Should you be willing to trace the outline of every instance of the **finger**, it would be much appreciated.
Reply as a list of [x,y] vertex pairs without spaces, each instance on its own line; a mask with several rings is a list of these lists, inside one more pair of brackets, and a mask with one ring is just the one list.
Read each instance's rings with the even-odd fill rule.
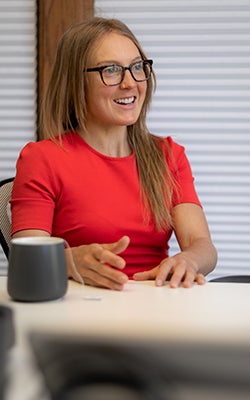
[[[92,269],[96,269],[100,267],[99,263],[104,264],[108,264],[114,267],[121,269],[125,267],[125,260],[105,248],[104,249],[104,245],[96,244],[92,244],[91,247],[91,252],[84,255],[83,258],[84,263],[90,268]],[[98,264],[96,262],[97,260]]]
[[197,284],[202,285],[204,285],[206,282],[206,280],[203,274],[197,274],[195,280],[197,283]]
[[130,242],[130,238],[127,236],[123,236],[116,242],[109,244],[103,244],[103,248],[104,248],[116,254],[118,254],[124,251],[128,246]]
[[160,286],[164,285],[165,282],[171,273],[176,263],[174,259],[170,258],[169,258],[165,260],[159,265],[157,273],[155,280],[156,286]]
[[181,282],[182,282],[185,275],[186,269],[184,265],[178,265],[175,270],[171,278],[169,283],[171,288],[176,288],[180,286]]
[[94,256],[95,256],[96,260],[97,260],[102,264],[108,264],[115,268],[122,269],[124,268],[126,264],[125,260],[121,257],[117,255],[106,249],[101,248],[101,249],[96,252]]
[[196,272],[195,272],[191,270],[187,271],[186,272],[185,277],[183,281],[183,287],[187,288],[191,287],[196,279]]
[[124,285],[128,280],[128,276],[121,272],[120,272],[105,264],[102,264],[94,260],[91,264],[85,266],[84,270],[81,272],[84,277],[84,281],[86,284],[90,284],[94,286],[110,288],[110,289],[121,290]]
[[[104,284],[105,288],[107,285],[101,280],[104,279],[111,280],[116,283],[123,284],[127,282],[128,278],[125,274],[117,270],[111,266],[105,263],[105,259],[107,258],[108,261],[112,261],[112,257],[121,258],[111,253],[106,250],[101,249],[98,253],[98,257],[104,253],[103,258],[104,261],[100,262],[100,260],[96,259],[95,256],[89,254],[85,255],[84,260],[84,265],[82,265],[82,274],[84,274],[84,280],[85,276],[89,278],[100,284]],[[108,257],[105,257],[105,253],[108,253]],[[121,259],[124,264],[126,262],[122,259]]]
[[159,267],[156,267],[152,269],[147,271],[138,272],[133,275],[133,279],[138,281],[147,280],[151,280],[155,279],[158,268]]
[[197,282],[197,284],[202,285],[206,283],[206,280],[203,274],[197,274],[193,271],[187,271],[185,277],[183,281],[183,287],[188,288],[192,286],[194,282]]
[[123,289],[124,285],[127,281],[126,277],[124,278],[122,282],[114,281],[107,278],[94,273],[90,276],[84,279],[85,284],[93,286],[100,287],[113,290],[117,290],[119,291]]

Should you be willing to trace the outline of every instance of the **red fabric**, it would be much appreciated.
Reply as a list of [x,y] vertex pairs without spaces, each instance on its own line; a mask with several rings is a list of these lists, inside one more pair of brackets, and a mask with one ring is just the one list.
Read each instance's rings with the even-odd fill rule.
[[[122,235],[128,235],[132,241],[129,246],[123,254],[127,264],[124,271],[131,277],[135,272],[153,268],[167,255],[169,239],[172,231],[159,232],[155,231],[153,224],[149,226],[144,224],[140,200],[138,177],[134,154],[123,158],[115,158],[106,156],[99,153],[86,144],[80,136],[75,133],[64,134],[62,147],[49,140],[26,144],[21,152],[17,164],[17,171],[15,179],[11,204],[12,210],[12,233],[26,229],[35,229],[44,230],[55,236],[64,238],[72,247],[84,244],[95,243],[107,243],[117,241]],[[173,154],[173,159],[170,166],[175,172],[175,176],[181,189],[180,197],[177,203],[190,202],[200,205],[194,186],[191,170],[183,148],[169,137],[165,139],[169,144]]]

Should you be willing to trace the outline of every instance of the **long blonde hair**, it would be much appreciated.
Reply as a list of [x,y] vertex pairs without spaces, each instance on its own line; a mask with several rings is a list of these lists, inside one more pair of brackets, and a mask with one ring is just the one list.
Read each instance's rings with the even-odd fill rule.
[[[83,73],[89,64],[95,43],[104,35],[115,32],[129,38],[137,47],[142,59],[147,58],[139,42],[127,26],[119,20],[94,17],[86,22],[80,23],[69,28],[62,37],[59,43],[54,66],[41,109],[40,118],[40,139],[60,137],[68,131],[79,129],[84,132],[86,119],[88,112],[86,100],[86,96],[88,85],[88,74]],[[135,155],[141,187],[142,203],[144,205],[145,217],[148,222],[152,211],[156,228],[160,230],[172,227],[171,212],[172,199],[175,186],[174,180],[166,162],[163,149],[165,145],[167,157],[171,156],[167,147],[162,138],[150,134],[146,125],[146,115],[149,108],[156,82],[154,71],[151,77],[147,82],[147,88],[144,103],[139,117],[135,124],[128,126],[128,138],[129,144]]]

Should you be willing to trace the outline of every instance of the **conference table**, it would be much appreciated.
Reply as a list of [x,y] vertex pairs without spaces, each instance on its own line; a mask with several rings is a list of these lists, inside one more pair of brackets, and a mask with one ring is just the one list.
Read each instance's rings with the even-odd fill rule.
[[[37,365],[30,339],[30,333],[68,337],[79,342],[92,339],[112,343],[126,343],[130,346],[144,346],[144,350],[156,348],[159,354],[165,352],[172,360],[176,360],[187,369],[193,368],[192,359],[196,364],[196,371],[208,368],[210,373],[217,368],[219,359],[221,369],[226,369],[228,374],[233,376],[238,375],[245,383],[250,381],[250,284],[230,283],[207,283],[202,286],[195,284],[189,290],[182,287],[171,289],[167,283],[161,287],[156,287],[153,281],[136,282],[131,280],[126,284],[123,291],[115,291],[83,285],[69,280],[66,296],[58,300],[35,303],[13,302],[7,292],[7,277],[0,277],[0,304],[10,307],[14,312],[15,343],[9,353],[9,362],[8,366],[9,380],[7,391],[7,400],[47,399],[50,397],[34,396],[41,382],[42,375]],[[244,387],[241,393],[237,395],[237,400],[249,398],[250,388]],[[206,356],[210,354],[216,355],[209,365]],[[228,353],[233,357],[231,366],[227,371],[229,358]],[[225,398],[236,395],[231,389]],[[224,388],[219,398],[223,399]],[[189,399],[187,390],[184,399]],[[190,394],[190,398],[195,399],[194,393]],[[202,399],[206,399],[204,392]],[[182,399],[181,394],[177,399]]]

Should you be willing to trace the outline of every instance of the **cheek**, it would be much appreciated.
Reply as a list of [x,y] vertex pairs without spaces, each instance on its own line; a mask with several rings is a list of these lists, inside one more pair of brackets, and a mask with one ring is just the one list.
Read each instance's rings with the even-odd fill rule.
[[109,113],[112,109],[112,94],[109,89],[104,86],[105,87],[101,87],[97,88],[96,86],[94,87],[88,91],[87,102],[87,109],[88,113],[98,119]]
[[87,94],[88,103],[99,103],[99,102],[107,100],[112,96],[113,90],[112,88],[104,85],[99,76],[98,77],[92,78],[89,83]]
[[138,91],[139,91],[140,98],[140,102],[141,106],[142,106],[144,102],[146,97],[147,87],[146,83],[144,82],[140,87]]
[[145,81],[143,82],[139,82],[137,85],[137,89],[140,94],[140,95],[145,97],[145,96],[147,89],[147,82]]
[[145,99],[147,88],[147,82],[142,82],[142,85],[141,90],[144,96]]
[[94,96],[96,97],[98,92],[100,92],[103,88],[103,83],[102,83],[99,75],[98,72],[92,72],[90,73],[89,73],[87,89],[87,98],[92,101],[93,101]]

